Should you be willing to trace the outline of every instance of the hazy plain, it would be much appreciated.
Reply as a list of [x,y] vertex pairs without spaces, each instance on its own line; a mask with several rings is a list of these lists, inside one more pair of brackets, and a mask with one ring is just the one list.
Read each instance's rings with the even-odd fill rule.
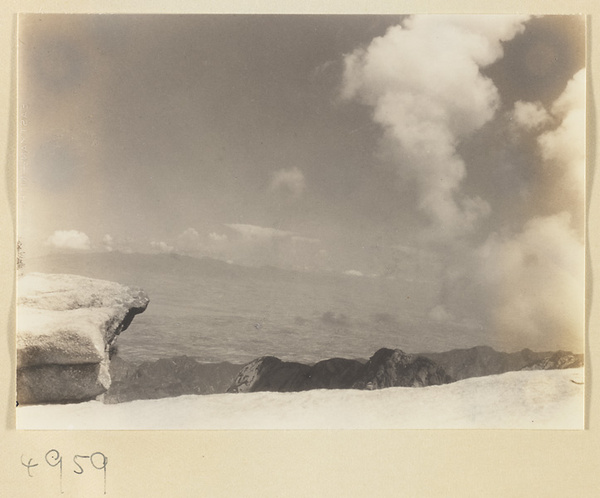
[[[287,271],[270,267],[250,268],[211,259],[197,259],[184,256],[111,253],[56,255],[28,261],[26,270],[78,274],[142,287],[150,296],[150,305],[118,339],[118,354],[124,359],[137,362],[179,355],[191,356],[203,362],[227,361],[242,363],[264,355],[274,355],[287,360],[314,362],[329,357],[367,358],[381,347],[399,348],[409,352],[428,352],[475,346],[481,343],[480,330],[463,323],[439,322],[429,316],[429,303],[438,290],[423,282],[349,275]],[[501,350],[509,350],[499,336],[490,345]]]

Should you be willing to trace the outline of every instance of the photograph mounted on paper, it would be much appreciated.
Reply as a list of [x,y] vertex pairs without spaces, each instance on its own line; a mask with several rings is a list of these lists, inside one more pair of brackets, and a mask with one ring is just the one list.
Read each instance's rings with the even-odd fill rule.
[[119,15],[23,14],[18,20],[18,58],[17,423],[17,429],[330,429],[445,428],[584,429],[586,40],[584,16],[435,15],[361,16],[323,15]]

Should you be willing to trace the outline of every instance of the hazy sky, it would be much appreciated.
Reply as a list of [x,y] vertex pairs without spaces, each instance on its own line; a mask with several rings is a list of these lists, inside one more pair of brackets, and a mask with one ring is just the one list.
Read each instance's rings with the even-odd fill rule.
[[239,16],[29,15],[20,17],[19,44],[20,146],[20,235],[29,256],[51,251],[97,251],[172,252],[214,257],[239,263],[392,278],[430,280],[440,286],[439,302],[432,303],[432,318],[509,328],[517,322],[531,334],[574,333],[582,324],[585,59],[584,18],[568,17]]

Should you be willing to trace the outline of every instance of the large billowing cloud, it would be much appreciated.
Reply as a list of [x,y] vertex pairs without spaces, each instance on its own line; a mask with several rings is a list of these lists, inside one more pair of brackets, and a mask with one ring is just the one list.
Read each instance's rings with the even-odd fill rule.
[[400,180],[417,186],[418,207],[426,216],[430,224],[428,235],[435,239],[446,240],[461,236],[471,230],[477,221],[489,213],[489,204],[477,196],[469,196],[460,190],[466,174],[465,163],[456,150],[459,142],[480,128],[493,117],[499,105],[499,94],[492,81],[481,73],[480,69],[491,64],[503,55],[502,42],[512,38],[523,29],[525,18],[505,16],[415,16],[388,30],[385,35],[374,39],[368,47],[358,49],[345,57],[345,68],[342,96],[346,99],[355,99],[372,107],[374,121],[383,127],[382,154],[395,163]]
[[538,142],[544,163],[549,169],[548,174],[556,176],[556,182],[561,188],[569,190],[581,199],[583,194],[585,173],[585,78],[586,74],[583,68],[571,79],[562,95],[552,104],[551,113],[559,122],[559,126],[554,129],[547,131],[538,137]]
[[516,102],[511,117],[517,134],[533,131],[539,133],[536,140],[540,158],[542,159],[544,170],[541,175],[544,180],[538,187],[540,195],[557,202],[569,210],[576,206],[583,209],[583,193],[585,182],[585,100],[586,94],[585,69],[581,69],[572,78],[559,98],[547,109],[539,102]]
[[91,249],[91,242],[89,236],[83,232],[76,230],[57,230],[47,239],[46,243],[53,248],[64,250],[74,250],[83,251]]
[[481,70],[503,56],[503,44],[525,29],[526,18],[503,16],[415,16],[390,29],[382,36],[346,56],[342,97],[371,107],[373,121],[381,127],[380,156],[394,165],[401,187],[415,191],[418,211],[428,220],[419,247],[437,252],[441,268],[441,296],[431,307],[429,317],[433,322],[450,322],[483,331],[481,342],[507,348],[516,345],[543,348],[569,347],[582,351],[584,290],[582,227],[585,142],[585,71],[578,72],[556,101],[546,108],[540,102],[517,102],[511,116],[516,139],[524,147],[533,145],[537,159],[529,166],[536,176],[526,206],[528,217],[519,227],[517,220],[508,220],[505,226],[480,223],[491,211],[490,205],[475,192],[466,190],[467,165],[460,153],[461,144],[493,119],[500,106],[499,90]]
[[498,335],[499,341],[513,341],[533,347],[571,347],[580,351],[583,327],[583,279],[584,275],[583,248],[577,234],[570,226],[570,214],[563,212],[552,216],[534,218],[527,223],[521,232],[514,234],[493,234],[478,248],[462,261],[460,267],[450,269],[446,276],[446,292],[444,298],[444,306],[438,306],[436,311],[445,313],[446,318],[464,319],[475,312],[490,336]]
[[535,130],[544,123],[536,142],[542,165],[538,180],[544,203],[556,206],[553,214],[534,216],[518,231],[491,234],[482,245],[463,255],[459,263],[446,271],[442,301],[436,311],[456,320],[475,313],[491,332],[507,336],[514,336],[534,347],[570,347],[581,352],[584,326],[584,252],[582,226],[578,220],[582,219],[585,160],[585,71],[576,74],[549,110],[545,110],[539,103],[516,103],[514,115],[517,122],[527,131]]

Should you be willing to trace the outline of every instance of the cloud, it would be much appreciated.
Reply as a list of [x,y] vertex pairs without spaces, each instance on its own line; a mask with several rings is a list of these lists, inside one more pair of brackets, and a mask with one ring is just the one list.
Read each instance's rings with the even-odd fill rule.
[[211,232],[207,235],[202,235],[194,228],[190,227],[178,235],[175,242],[175,247],[176,251],[185,254],[198,256],[200,254],[213,257],[222,258],[222,253],[226,246],[228,239],[227,234],[220,234],[215,232]]
[[519,228],[491,233],[481,245],[470,248],[465,247],[461,254],[454,254],[455,262],[446,269],[439,303],[430,311],[430,318],[439,321],[451,321],[455,317],[464,324],[476,318],[490,335],[489,339],[500,338],[533,348],[569,348],[581,351],[583,347],[584,317],[584,292],[583,197],[585,166],[585,70],[574,75],[559,98],[547,110],[539,103],[517,103],[512,114],[516,123],[531,132],[539,133],[534,142],[541,164],[536,173],[537,202],[528,207],[534,214]]
[[132,246],[137,248],[139,250],[144,248],[140,248],[139,243],[130,238],[126,237],[125,239],[120,238],[116,238],[109,234],[105,234],[102,239],[102,248],[107,252],[111,252],[116,251],[129,254],[135,252],[132,248]]
[[531,346],[554,347],[564,347],[565,343],[578,350],[582,349],[584,288],[583,247],[576,233],[570,226],[570,214],[563,212],[551,216],[534,218],[528,222],[520,233],[509,235],[492,234],[480,248],[465,263],[472,268],[469,279],[465,279],[462,272],[455,273],[448,291],[447,301],[457,310],[473,312],[474,307],[494,332],[528,341]]
[[515,126],[515,132],[523,130],[541,133],[537,137],[537,148],[546,169],[542,174],[544,182],[538,182],[543,185],[544,191],[539,195],[547,198],[558,199],[569,195],[568,202],[572,205],[580,205],[583,199],[585,164],[585,100],[586,94],[585,69],[581,69],[571,79],[563,92],[547,111],[540,102],[517,102],[510,116]]
[[455,320],[451,313],[448,312],[443,305],[436,305],[429,313],[429,317],[437,322],[450,322]]
[[87,234],[83,232],[75,230],[57,230],[47,239],[46,244],[58,249],[62,249],[84,251],[91,249],[91,241]]
[[[380,158],[394,166],[401,189],[415,191],[417,211],[428,221],[417,242],[418,249],[433,251],[442,276],[442,288],[429,313],[431,321],[449,322],[488,333],[479,341],[545,348],[572,346],[580,351],[583,326],[583,255],[582,232],[585,143],[585,72],[577,73],[559,98],[548,108],[537,102],[518,102],[510,115],[515,127],[528,132],[527,142],[518,146],[536,148],[539,160],[528,166],[535,176],[527,212],[530,218],[486,235],[482,220],[492,211],[489,204],[466,188],[467,167],[460,151],[463,143],[493,119],[500,106],[499,91],[482,70],[503,56],[503,44],[524,30],[527,17],[493,16],[414,16],[406,19],[369,44],[346,55],[341,95],[344,100],[358,102],[371,108],[373,122],[381,127]],[[413,256],[409,248],[404,252],[402,262]]]
[[539,194],[548,198],[563,198],[567,192],[569,196],[568,202],[572,205],[579,205],[583,199],[585,163],[585,100],[586,94],[585,69],[581,69],[571,78],[562,94],[547,110],[538,102],[517,102],[511,116],[518,130],[537,131],[537,150],[543,162],[545,171],[541,174],[545,182],[537,182],[545,190]]
[[305,179],[303,172],[296,167],[288,169],[281,169],[273,173],[270,185],[270,190],[281,192],[295,199],[301,197],[306,186]]
[[[528,341],[530,346],[551,347],[570,347],[581,351],[584,326],[584,294],[583,197],[585,166],[585,70],[580,70],[568,83],[564,91],[550,107],[545,125],[536,142],[542,163],[537,180],[539,190],[538,195],[553,213],[533,216],[518,230],[491,234],[484,243],[470,252],[465,252],[463,261],[446,272],[444,295],[441,303],[454,313],[477,315],[494,331]],[[535,104],[537,117],[543,117],[540,105]],[[526,122],[540,121],[535,117]]]
[[584,67],[574,75],[568,83],[564,91],[552,105],[552,113],[557,116],[566,117],[571,111],[585,109],[586,97],[586,71]]
[[335,74],[339,64],[339,60],[328,60],[314,68],[309,75],[310,79],[313,83],[319,81],[328,77]]
[[292,231],[285,230],[248,224],[226,224],[225,226],[234,232],[221,245],[227,257],[241,264],[255,266],[272,265],[299,270],[313,270],[323,265],[323,258],[319,256],[320,246],[320,239],[305,236]]
[[179,237],[184,238],[188,238],[192,240],[198,240],[200,236],[197,230],[191,227],[182,232]]
[[519,101],[515,103],[514,109],[511,115],[511,118],[515,125],[529,131],[536,130],[545,126],[551,121],[551,117],[541,103],[537,102],[527,102]]
[[547,131],[538,137],[538,144],[545,163],[549,169],[548,173],[557,175],[556,183],[562,190],[566,187],[578,195],[579,201],[583,199],[585,164],[585,99],[586,93],[585,68],[574,75],[561,95],[552,105],[551,112],[560,123],[555,129]]
[[152,241],[151,246],[154,251],[165,253],[175,252],[195,256],[207,256],[244,265],[256,266],[273,265],[304,270],[309,261],[315,260],[319,242],[318,239],[303,236],[289,231],[249,224],[224,224],[226,228],[230,229],[232,233],[221,233],[217,231],[202,234],[192,227],[186,229],[177,236],[174,241]]
[[114,250],[114,241],[113,237],[109,234],[105,234],[102,241],[104,249],[108,252],[110,252]]
[[242,235],[243,238],[247,240],[261,241],[286,238],[294,235],[293,232],[281,230],[278,229],[248,224],[226,224],[225,226]]
[[318,244],[319,244],[320,240],[316,238],[313,238],[295,235],[291,237],[291,240],[295,243]]
[[202,249],[201,238],[200,234],[195,229],[190,227],[177,236],[176,243],[177,251],[188,254],[197,252]]
[[228,240],[228,238],[226,234],[219,234],[215,232],[211,232],[209,235],[209,239],[215,242],[224,242]]
[[509,40],[522,30],[525,17],[498,16],[426,16],[408,17],[401,25],[391,27],[384,36],[376,38],[365,48],[360,48],[345,56],[345,68],[341,94],[344,99],[356,100],[373,108],[373,120],[383,128],[382,155],[395,164],[400,181],[415,186],[418,196],[418,208],[430,222],[429,237],[445,240],[461,236],[473,229],[476,223],[490,212],[489,204],[477,196],[468,196],[461,190],[466,171],[464,162],[457,151],[457,145],[491,119],[499,105],[499,94],[492,81],[479,71],[503,56],[502,42]]
[[175,251],[174,247],[169,245],[163,241],[152,241],[150,244],[153,249],[158,252],[163,253],[171,253]]
[[352,269],[344,272],[345,275],[361,277],[365,276],[364,275],[363,273],[357,270]]

